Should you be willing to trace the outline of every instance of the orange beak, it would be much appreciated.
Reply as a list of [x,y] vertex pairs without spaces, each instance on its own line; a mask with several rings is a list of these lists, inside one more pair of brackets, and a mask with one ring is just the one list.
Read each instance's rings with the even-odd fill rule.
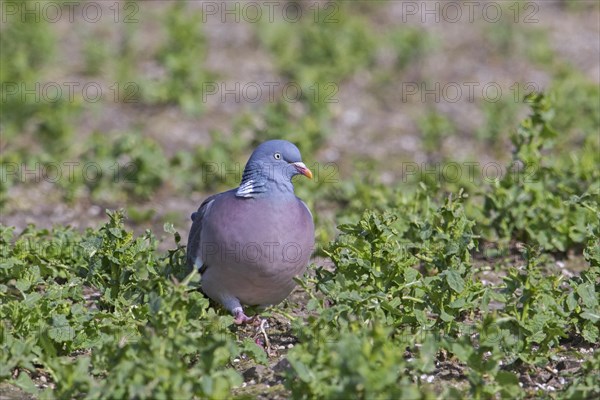
[[310,169],[306,167],[306,165],[302,162],[293,162],[295,163],[291,163],[299,173],[311,179],[313,178],[313,175]]

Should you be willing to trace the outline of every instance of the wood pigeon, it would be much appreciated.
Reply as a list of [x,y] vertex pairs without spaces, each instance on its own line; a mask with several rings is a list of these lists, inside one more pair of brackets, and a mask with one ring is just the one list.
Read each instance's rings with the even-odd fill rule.
[[206,295],[223,306],[232,313],[237,324],[250,322],[254,320],[245,315],[242,305],[255,305],[263,307],[280,303],[290,294],[295,285],[294,278],[305,271],[314,247],[314,225],[312,215],[306,204],[295,195],[291,177],[300,174],[312,179],[312,173],[302,161],[300,152],[294,144],[284,140],[271,140],[258,145],[245,166],[240,187],[208,197],[191,217],[192,222],[187,249],[187,261],[190,268],[199,268],[201,275],[201,288]]

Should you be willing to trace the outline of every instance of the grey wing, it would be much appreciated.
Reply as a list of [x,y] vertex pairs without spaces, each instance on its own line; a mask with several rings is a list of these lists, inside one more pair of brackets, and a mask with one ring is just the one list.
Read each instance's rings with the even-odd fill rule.
[[303,200],[298,197],[296,197],[297,199],[304,207],[308,212],[311,217],[314,221],[314,219],[313,215],[311,211],[307,205]]
[[192,223],[189,235],[186,255],[188,267],[190,271],[195,267],[199,269],[203,273],[203,263],[200,257],[200,245],[202,225],[202,221],[206,216],[212,205],[215,200],[220,194],[216,194],[209,197],[203,201],[198,210],[191,215]]

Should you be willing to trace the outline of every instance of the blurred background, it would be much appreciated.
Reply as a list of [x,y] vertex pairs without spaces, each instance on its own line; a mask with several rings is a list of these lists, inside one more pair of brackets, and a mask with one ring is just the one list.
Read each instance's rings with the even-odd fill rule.
[[598,165],[600,111],[600,9],[597,1],[404,2],[400,1],[281,1],[266,2],[164,1],[2,1],[0,78],[2,83],[0,204],[3,224],[23,229],[32,222],[41,228],[67,224],[79,229],[100,224],[106,208],[125,208],[129,225],[140,231],[151,228],[161,233],[163,224],[170,221],[186,240],[190,215],[207,195],[238,185],[245,162],[256,144],[277,137],[298,144],[306,164],[315,172],[315,181],[296,181],[297,194],[315,211],[320,243],[333,238],[336,225],[365,208],[384,208],[393,203],[397,193],[408,193],[422,187],[441,196],[461,188],[474,195],[482,184],[492,185],[506,173],[513,157],[511,135],[530,111],[523,97],[530,92],[545,91],[552,101],[553,153],[546,158],[559,170],[581,159],[581,194],[593,180],[590,174]]

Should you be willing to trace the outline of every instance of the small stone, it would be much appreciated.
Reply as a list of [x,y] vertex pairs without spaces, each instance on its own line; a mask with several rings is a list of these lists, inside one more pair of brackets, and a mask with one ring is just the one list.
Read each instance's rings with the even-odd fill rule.
[[284,358],[272,367],[273,371],[278,374],[283,373],[290,369],[291,365],[288,360]]
[[288,350],[289,349],[292,349],[294,346],[295,345],[291,343],[287,345]]
[[99,206],[93,205],[90,207],[89,207],[88,211],[90,215],[94,216],[101,215],[99,214],[103,211],[102,210]]
[[245,371],[244,370],[243,376],[245,381],[250,381],[250,383],[254,382],[255,384],[256,380],[261,380],[263,376],[265,376],[267,371],[266,367],[262,365],[257,365],[255,366],[250,368]]

